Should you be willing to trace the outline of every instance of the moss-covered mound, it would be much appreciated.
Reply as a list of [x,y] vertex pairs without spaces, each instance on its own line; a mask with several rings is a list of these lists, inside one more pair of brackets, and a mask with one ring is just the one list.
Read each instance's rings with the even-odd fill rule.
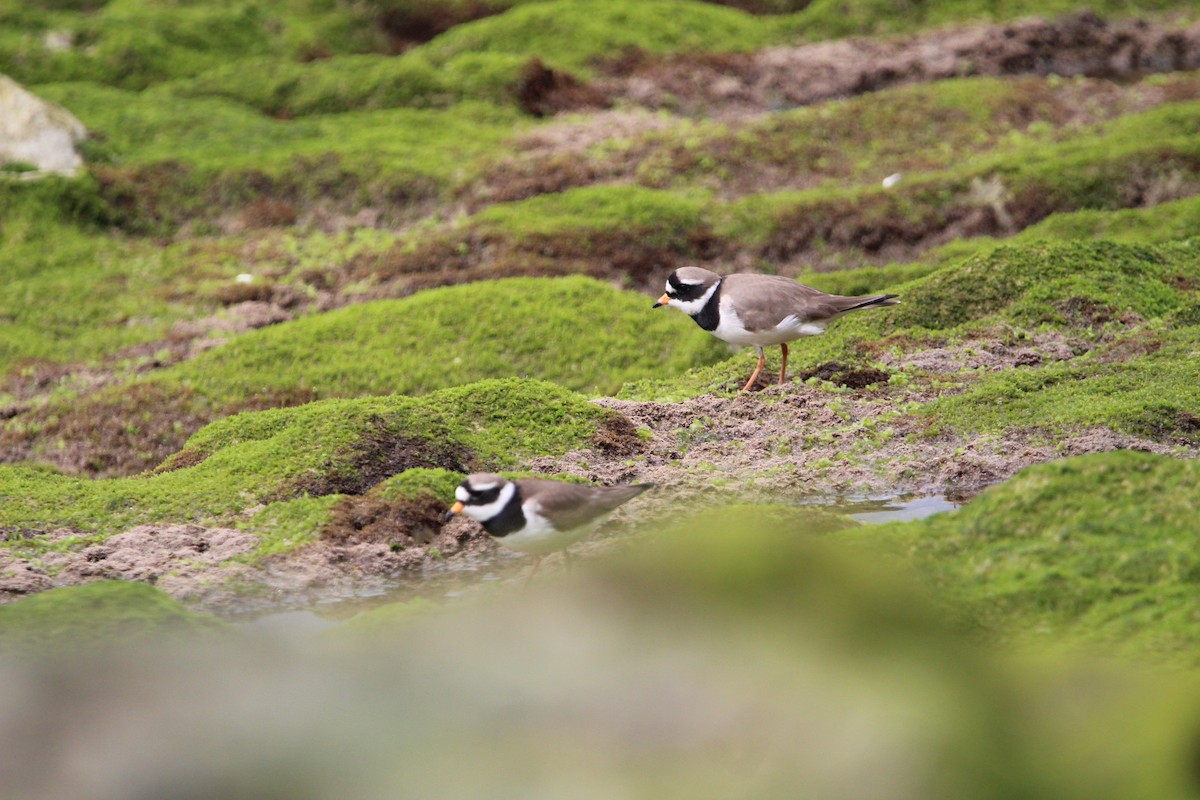
[[68,470],[104,474],[127,474],[149,468],[181,447],[184,439],[203,424],[227,413],[328,398],[391,394],[419,395],[484,379],[518,376],[551,381],[559,386],[591,393],[612,393],[628,380],[675,374],[697,365],[715,362],[729,353],[727,347],[684,318],[653,313],[649,299],[585,277],[556,279],[512,279],[430,290],[402,299],[366,303],[249,332],[152,377],[106,388],[84,399],[66,397],[9,424],[1,438],[15,446],[28,447],[29,458],[54,461]]
[[162,374],[163,379],[193,388],[215,405],[240,403],[257,392],[288,394],[303,386],[317,397],[396,393],[414,395],[487,378],[512,376],[544,379],[577,391],[611,393],[627,380],[679,372],[692,366],[715,361],[728,351],[697,327],[679,324],[681,320],[653,314],[645,296],[582,277],[554,279],[511,279],[429,290],[401,300],[371,302],[248,333]]
[[1200,501],[1200,463],[1125,451],[1068,459],[1028,469],[1002,485],[989,489],[958,511],[920,521],[862,530],[854,535],[867,540],[883,539],[916,561],[945,596],[962,603],[968,615],[1002,637],[1043,645],[1064,641],[1102,645],[1105,651],[1150,656],[1196,666],[1199,640],[1194,614],[1200,598],[1200,556],[1196,548],[1195,504]]
[[[0,527],[35,545],[41,532],[62,526],[86,534],[108,535],[144,522],[235,520],[243,510],[267,503],[342,494],[361,494],[386,478],[416,467],[449,469],[458,472],[509,467],[535,455],[557,454],[585,446],[616,415],[588,402],[584,397],[549,383],[512,379],[484,381],[418,398],[400,396],[315,402],[300,407],[234,415],[205,427],[189,439],[184,448],[153,473],[131,478],[87,480],[35,469],[10,467],[0,468]],[[279,515],[320,516],[329,506],[308,504],[270,512],[267,522],[280,524]]]
[[[599,5],[583,0],[483,0],[428,3],[403,0],[358,5],[300,1],[263,5],[244,1],[151,5],[123,0],[87,0],[26,5],[13,0],[0,8],[5,27],[0,38],[0,70],[30,84],[80,79],[135,89],[215,71],[234,60],[247,61],[269,81],[270,68],[364,54],[390,54],[427,41],[403,57],[444,67],[477,55],[535,56],[559,65],[586,70],[596,60],[633,48],[653,53],[744,50],[787,41],[906,31],[964,21],[1000,20],[1035,14],[1060,14],[1081,8],[1077,0],[990,2],[971,0],[916,6],[902,0],[816,0],[724,0],[714,4],[684,0],[613,0]],[[1130,14],[1192,7],[1182,0],[1094,0],[1085,7],[1104,14]],[[753,17],[741,11],[780,15]]]
[[53,589],[0,607],[0,653],[17,653],[67,651],[95,648],[119,648],[168,636],[180,637],[216,633],[226,629],[217,618],[193,613],[161,591],[143,583],[116,581],[98,581],[86,585]]
[[599,57],[610,56],[633,47],[650,52],[717,51],[750,50],[770,42],[772,31],[763,22],[735,9],[681,0],[619,0],[598,5],[585,0],[551,0],[520,6],[504,14],[461,26],[423,47],[424,54],[436,65],[467,54],[493,52],[518,55],[535,54],[552,65],[582,72]]
[[[903,305],[840,319],[826,334],[796,343],[790,362],[795,376],[826,362],[882,368],[897,399],[909,388],[938,389],[938,398],[922,401],[918,412],[939,430],[998,432],[1016,428],[1059,433],[1096,425],[1168,442],[1195,443],[1200,429],[1200,375],[1193,355],[1200,337],[1200,239],[1172,244],[1147,246],[1085,241],[1007,246],[952,264],[905,284],[873,286],[872,291],[898,291]],[[1052,331],[1060,333],[1071,349],[1065,358],[1033,359],[1015,369],[992,372],[924,366],[918,355],[937,348],[969,348],[975,340],[999,339],[1015,346]],[[751,356],[741,355],[721,364],[696,370],[673,380],[630,383],[621,394],[632,399],[677,399],[714,391],[734,392],[751,366]],[[861,282],[828,281],[827,288],[863,290]],[[874,272],[877,278],[906,274],[901,270]]]

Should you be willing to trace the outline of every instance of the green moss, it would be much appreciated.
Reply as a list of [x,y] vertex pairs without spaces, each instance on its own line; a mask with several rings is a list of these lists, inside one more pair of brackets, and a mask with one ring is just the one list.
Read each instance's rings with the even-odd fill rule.
[[[292,408],[238,414],[207,426],[190,439],[173,470],[129,478],[86,480],[24,467],[0,467],[0,526],[32,531],[66,527],[100,537],[151,521],[227,521],[252,506],[349,491],[364,492],[384,478],[413,466],[465,462],[486,469],[509,468],[534,455],[554,455],[585,446],[611,413],[564,388],[542,382],[511,379],[485,381],[416,398],[395,396],[350,400],[328,400]],[[329,510],[326,501],[265,508],[249,527],[262,524],[268,543],[293,541]],[[38,546],[37,539],[20,546]]]
[[428,406],[441,408],[457,439],[480,456],[481,466],[512,467],[535,454],[559,454],[585,445],[594,434],[599,423],[610,418],[612,413],[586,401],[579,395],[555,385],[542,382],[506,379],[481,381],[470,385],[448,389],[431,395]]
[[1087,239],[1101,239],[1124,242],[1161,243],[1193,237],[1200,228],[1200,198],[1190,197],[1149,207],[1116,211],[1085,211],[1055,215],[1021,232],[1016,241]]
[[[299,2],[263,4],[248,2],[202,2],[147,4],[133,0],[113,0],[78,10],[86,13],[62,13],[72,9],[27,9],[17,17],[6,16],[6,29],[0,37],[0,70],[25,83],[43,83],[67,80],[84,80],[137,89],[164,81],[193,75],[240,58],[272,56],[282,62],[306,57],[386,49],[386,40],[357,9],[345,7],[331,13],[330,4]],[[71,37],[70,46],[56,50],[43,45],[42,36],[48,30],[64,32]]]
[[997,247],[1048,242],[1102,240],[1132,244],[1164,244],[1192,238],[1200,227],[1200,198],[1188,197],[1147,208],[1125,209],[1115,211],[1087,210],[1054,214],[1004,240],[980,237],[954,242],[926,253],[920,261],[879,267],[868,267],[832,273],[809,273],[800,277],[803,282],[834,293],[856,294],[874,291],[874,286],[888,286],[911,280],[945,266],[957,263]]
[[163,90],[178,98],[222,97],[233,100],[269,115],[285,119],[312,115],[397,108],[448,108],[466,100],[483,101],[500,106],[515,106],[517,81],[528,60],[522,55],[498,53],[467,53],[437,68],[416,51],[399,57],[371,54],[342,56],[305,63],[282,62],[269,56],[255,61],[246,59],[203,72],[196,76],[164,84]]
[[[970,21],[1002,21],[1033,15],[1051,17],[1085,8],[1073,0],[1008,0],[999,3],[992,0],[954,0],[950,2],[924,3],[904,0],[814,0],[801,11],[780,20],[780,28],[814,40],[847,36],[895,33]],[[1126,16],[1176,9],[1184,12],[1193,11],[1187,4],[1176,0],[1152,0],[1146,3],[1135,0],[1096,0],[1085,7],[1099,14]]]
[[851,296],[873,294],[891,291],[894,287],[908,283],[929,274],[938,268],[937,264],[921,261],[881,266],[868,266],[834,272],[813,272],[803,273],[797,277],[797,281],[829,293]]
[[996,432],[1011,428],[1041,428],[1063,433],[1083,427],[1102,426],[1152,439],[1183,444],[1200,444],[1200,368],[1194,355],[1200,347],[1200,325],[1165,333],[1153,337],[1127,337],[1138,351],[1149,343],[1154,352],[1126,357],[1123,361],[1109,361],[1107,347],[1069,364],[1055,364],[1036,370],[1017,370],[981,378],[961,394],[931,402],[921,412],[944,425],[959,431]]
[[1190,271],[1185,250],[1178,252],[1134,245],[1119,245],[1102,241],[1036,244],[1018,247],[1002,247],[949,268],[942,269],[907,287],[903,304],[890,312],[888,322],[895,328],[915,327],[930,330],[949,330],[974,321],[993,319],[993,314],[1030,328],[1043,324],[1062,324],[1065,318],[1053,307],[1075,297],[1113,308],[1116,313],[1130,311],[1146,317],[1159,317],[1183,301],[1185,294],[1169,285],[1170,276],[1181,270]]
[[[871,290],[899,292],[902,305],[852,315],[835,323],[823,336],[807,338],[792,346],[790,364],[794,372],[830,360],[857,364],[879,341],[890,340],[916,347],[932,338],[961,338],[982,331],[1057,329],[1095,338],[1097,330],[1109,324],[1123,331],[1121,320],[1144,320],[1149,326],[1172,326],[1155,337],[1154,346],[1126,357],[1109,358],[1124,346],[1119,339],[1087,359],[980,377],[965,394],[933,402],[924,411],[932,419],[971,430],[1097,424],[1159,437],[1179,435],[1189,438],[1189,409],[1199,402],[1190,359],[1196,333],[1190,322],[1200,281],[1196,256],[1199,240],[1158,247],[1087,241],[1006,246],[948,266],[905,284],[874,286]],[[689,372],[676,378],[630,382],[619,395],[631,399],[677,400],[712,391],[736,391],[753,367],[754,356],[748,351],[728,361]],[[879,273],[880,277],[906,274],[903,267]],[[846,279],[834,288],[862,288]]]
[[1144,326],[1125,333],[1117,326],[1114,340],[1102,342],[1084,357],[1028,370],[1012,370],[980,377],[963,394],[935,400],[922,413],[959,430],[996,431],[1011,427],[1042,427],[1057,431],[1099,425],[1157,439],[1196,441],[1195,409],[1200,406],[1200,378],[1193,355],[1200,340],[1200,330],[1193,320],[1200,275],[1196,268],[1197,241],[1155,248],[1105,243],[1075,243],[1000,249],[955,268],[939,271],[906,293],[906,306],[891,321],[898,326],[915,323],[926,329],[945,330],[957,324],[1008,322],[1027,329],[1042,326],[1075,329],[1116,324],[1117,319],[1147,320]]
[[579,391],[613,392],[623,381],[658,374],[669,374],[719,358],[723,348],[700,330],[681,325],[680,320],[653,313],[646,296],[618,290],[583,276],[557,279],[515,278],[428,290],[405,299],[367,303],[250,332],[162,374],[159,380],[190,387],[216,407],[236,405],[259,395],[283,395],[304,391],[319,397],[389,393],[418,394],[486,378],[516,375],[546,379]]
[[550,65],[587,75],[594,59],[635,48],[654,53],[749,50],[767,43],[771,37],[770,28],[743,11],[681,0],[614,0],[600,4],[584,0],[552,0],[520,6],[500,15],[458,26],[419,49],[433,64],[452,63],[456,57],[485,52],[538,56]]
[[[690,121],[635,137],[630,144],[649,150],[636,169],[639,181],[656,186],[704,185],[723,192],[739,191],[759,173],[767,184],[815,186],[825,182],[877,184],[886,175],[897,173],[906,181],[913,175],[958,166],[981,153],[1013,151],[1036,142],[1044,146],[1063,133],[1066,90],[1039,78],[1018,77],[996,78],[974,77],[897,86],[844,99],[818,103],[738,121]],[[602,164],[602,151],[591,154]]]
[[[76,186],[96,185],[87,215],[137,234],[172,233],[183,221],[216,221],[222,214],[242,212],[262,200],[283,205],[296,214],[309,206],[335,204],[344,210],[385,207],[402,214],[405,203],[435,199],[469,173],[469,165],[487,154],[524,125],[516,109],[472,102],[459,103],[448,109],[392,108],[304,117],[294,120],[274,119],[225,97],[177,97],[163,90],[133,92],[87,83],[64,83],[40,87],[39,92],[75,113],[94,135],[84,149],[95,177],[71,183]],[[328,91],[333,96],[344,96],[340,83],[356,83],[352,77],[339,76]],[[57,216],[79,215],[79,210],[70,207],[59,210]],[[0,182],[0,206],[7,188]],[[387,103],[364,103],[369,109]]]
[[454,491],[465,477],[464,473],[441,469],[413,468],[409,469],[382,482],[372,489],[372,494],[386,500],[394,500],[411,499],[423,496],[446,501],[454,496]]
[[[136,242],[94,241],[43,217],[123,224],[128,230],[165,231],[190,215],[209,217],[264,199],[283,200],[298,214],[310,203],[394,206],[397,198],[431,199],[483,168],[479,160],[512,134],[515,111],[462,103],[449,110],[407,109],[324,115],[291,121],[271,119],[223,98],[169,99],[161,92],[134,93],[76,82],[39,88],[73,110],[106,141],[100,146],[115,164],[96,169],[101,180],[48,181],[37,187],[0,186],[0,207],[38,209],[18,214],[14,231],[41,229],[46,235],[21,234],[38,244],[24,249],[5,230],[7,260],[67,261],[72,271],[103,271],[98,292],[84,294],[44,271],[6,290],[34,302],[15,301],[14,362],[32,358],[83,360],[161,336],[169,322],[192,311],[187,302],[169,309],[163,302],[186,268],[175,251],[144,251]],[[942,226],[948,216],[985,201],[973,197],[972,179],[989,181],[1015,205],[1032,196],[1038,204],[1064,208],[1123,205],[1129,192],[1186,181],[1194,170],[1198,105],[1183,102],[1075,134],[1064,145],[1030,142],[883,190],[875,186],[755,195],[727,204],[700,192],[662,192],[635,186],[589,187],[492,207],[450,230],[464,239],[479,235],[513,250],[505,269],[534,269],[543,250],[596,259],[629,246],[663,249],[689,257],[715,240],[733,251],[759,253],[796,246],[792,238],[809,235],[808,247],[819,249],[834,229]],[[879,127],[893,130],[930,103],[943,110],[937,130],[944,141],[955,131],[968,142],[981,132],[966,91],[947,82],[891,92],[894,102],[856,100],[774,116],[741,145],[737,159],[791,158],[793,143],[844,129],[861,147],[853,171],[878,175],[891,152],[874,137],[863,138],[852,111],[896,107],[899,118]],[[1195,206],[1182,202],[1173,216],[1157,224],[1157,208],[1124,213],[1125,238],[1141,237],[1142,226],[1154,226],[1156,240],[1189,230]],[[1025,109],[1028,82],[978,79],[970,85],[984,92],[985,130],[1013,103]],[[911,269],[910,276],[988,245],[966,242]],[[830,278],[817,283],[848,292],[869,282]],[[1091,225],[1098,235],[1116,235],[1112,226],[1084,219],[1064,225]],[[448,235],[443,228],[412,235],[413,245]],[[673,133],[658,144],[670,150]]]
[[915,522],[859,529],[853,535],[868,541],[884,541],[913,559],[952,603],[962,603],[972,617],[1002,637],[1047,645],[1062,639],[1104,645],[1106,649],[1196,665],[1199,640],[1194,621],[1200,575],[1193,509],[1200,496],[1200,465],[1192,461],[1125,451],[1067,459],[1030,468],[1003,484],[985,491],[962,509]]
[[144,245],[112,239],[87,230],[36,216],[36,204],[6,217],[0,236],[0,251],[4,252],[5,278],[0,284],[0,333],[5,343],[0,350],[0,374],[35,361],[69,362],[98,358],[128,346],[161,339],[184,308],[168,306],[155,292],[170,284],[176,272],[154,249]]
[[92,15],[57,15],[31,22],[68,31],[75,36],[74,46],[56,51],[42,46],[38,36],[8,36],[0,38],[0,70],[14,75],[21,81],[37,83],[57,80],[86,79],[138,89],[165,79],[194,73],[241,54],[268,52],[273,46],[268,18],[254,4],[163,6],[114,0]]
[[320,532],[331,520],[333,507],[344,499],[344,495],[332,494],[318,497],[305,497],[271,503],[248,519],[238,523],[238,527],[261,537],[261,543],[250,557],[251,561],[268,556],[289,552],[304,544],[314,541]]
[[161,591],[143,583],[116,581],[99,581],[81,586],[52,589],[4,606],[0,606],[0,652],[15,653],[123,647],[169,635],[175,636],[218,633],[226,627],[215,618],[191,612]]
[[[124,166],[146,165],[169,160],[204,172],[208,181],[247,170],[304,184],[293,160],[338,156],[366,183],[372,169],[398,170],[406,174],[423,174],[443,182],[461,170],[464,162],[482,155],[513,132],[519,121],[516,111],[479,103],[461,103],[451,109],[393,108],[395,99],[348,96],[342,85],[358,85],[354,62],[326,78],[327,83],[297,82],[291,94],[274,100],[275,94],[256,81],[249,84],[271,96],[257,99],[237,95],[237,87],[218,75],[212,80],[224,88],[224,96],[204,96],[203,84],[191,91],[182,86],[177,97],[163,90],[138,93],[84,83],[66,83],[40,87],[40,94],[69,109],[92,131],[103,137],[106,151]],[[271,118],[259,112],[323,115],[292,120]],[[359,92],[386,91],[359,86]],[[264,107],[258,111],[246,105],[246,101]],[[239,67],[239,75],[246,81],[245,67]]]
[[[833,187],[750,195],[730,204],[716,230],[722,236],[748,244],[768,244],[777,238],[796,239],[796,227],[813,229],[809,236],[820,237],[825,229],[817,222],[824,216],[851,217],[852,224],[863,229],[890,226],[939,229],[954,211],[967,207],[1014,207],[1020,213],[1123,208],[1135,186],[1167,186],[1195,177],[1200,146],[1195,132],[1200,128],[1200,103],[1178,103],[1123,117],[1107,125],[1087,129],[1059,145],[1032,140],[1015,147],[1006,147],[906,179],[890,190],[873,183],[855,187]],[[876,176],[887,167],[875,166]]]
[[619,185],[576,188],[560,193],[539,195],[527,200],[490,206],[472,219],[472,225],[486,231],[498,230],[518,240],[533,236],[553,236],[567,234],[586,241],[588,234],[619,231],[655,247],[680,248],[705,228],[710,201],[704,196],[691,196],[633,186]]
[[[1155,0],[1150,3],[1121,0],[1032,2],[1024,0],[999,4],[985,0],[915,4],[906,0],[818,0],[809,4],[788,0],[764,0],[749,4],[768,12],[802,11],[778,17],[757,17],[715,4],[666,0],[595,3],[573,0],[416,4],[392,1],[362,4],[294,1],[263,4],[237,0],[157,4],[123,0],[14,5],[0,12],[0,71],[28,85],[78,79],[137,89],[168,81],[190,78],[242,59],[251,64],[271,60],[262,77],[269,84],[271,72],[288,73],[294,63],[330,60],[353,54],[392,54],[396,43],[386,31],[431,18],[452,23],[488,11],[510,11],[475,22],[456,25],[417,51],[440,67],[482,53],[539,57],[554,65],[586,74],[594,59],[636,48],[655,53],[746,50],[796,40],[908,31],[965,21],[1007,19],[1033,14],[1057,14],[1085,8],[1104,14],[1128,16],[1158,10],[1194,11],[1186,0]],[[43,43],[46,31],[65,32],[70,38],[67,48],[48,48]]]
[[280,63],[277,59],[265,58],[255,61],[245,59],[207,71],[194,77],[169,84],[170,92],[179,97],[219,97],[230,98],[266,114],[287,118],[299,116],[402,107],[425,107],[448,104],[457,97],[434,67],[418,57],[398,58],[379,55],[344,56],[307,63]]

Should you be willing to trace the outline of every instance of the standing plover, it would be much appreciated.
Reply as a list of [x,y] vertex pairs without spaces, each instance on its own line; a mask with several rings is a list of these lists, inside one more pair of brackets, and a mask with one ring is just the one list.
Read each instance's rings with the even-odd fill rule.
[[688,313],[702,329],[731,344],[756,346],[759,358],[756,368],[741,391],[750,391],[765,366],[764,346],[779,344],[782,352],[780,383],[785,381],[788,352],[787,342],[806,336],[823,333],[830,322],[843,314],[861,309],[899,304],[895,294],[852,297],[828,294],[781,276],[746,273],[723,276],[700,267],[682,267],[668,277],[665,292],[653,306],[669,305]]
[[477,472],[468,476],[455,491],[456,501],[444,517],[447,521],[457,514],[463,513],[481,523],[485,530],[502,545],[534,556],[534,565],[526,584],[536,571],[543,556],[582,540],[590,531],[592,525],[619,506],[653,486],[648,483],[607,487],[575,484],[551,480],[533,479],[508,480],[498,475]]

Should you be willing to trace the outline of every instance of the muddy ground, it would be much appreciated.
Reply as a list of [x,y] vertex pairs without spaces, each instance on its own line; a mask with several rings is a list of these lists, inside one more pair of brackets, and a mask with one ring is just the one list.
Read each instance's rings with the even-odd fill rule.
[[[512,160],[502,161],[460,198],[469,208],[589,183],[629,179],[639,153],[599,174],[580,170],[574,157],[602,139],[637,137],[668,123],[644,108],[735,121],[790,107],[911,83],[963,75],[1077,75],[1126,79],[1153,72],[1200,68],[1200,24],[1177,30],[1145,21],[1107,22],[1086,13],[1051,21],[1033,19],[1002,25],[961,27],[889,39],[854,39],[731,55],[659,57],[631,52],[600,67],[600,77],[587,85],[550,72],[530,72],[524,100],[532,113],[586,112],[529,133]],[[796,382],[734,397],[703,396],[680,404],[599,400],[651,434],[637,453],[602,447],[534,461],[528,467],[547,474],[568,473],[603,483],[653,481],[660,487],[614,515],[619,526],[727,497],[801,503],[848,495],[944,495],[962,500],[1032,464],[1070,455],[1126,448],[1168,453],[1173,446],[1095,428],[1052,439],[1033,431],[994,436],[930,435],[923,420],[894,413],[900,393],[890,394],[883,375],[856,380],[833,366],[820,376],[852,387],[840,395]],[[522,559],[500,559],[497,547],[469,520],[455,519],[427,540],[403,513],[377,513],[368,536],[336,529],[294,554],[251,567],[243,560],[258,547],[255,537],[235,529],[180,525],[143,525],[103,541],[25,559],[0,549],[0,603],[48,588],[106,578],[144,580],[198,607],[217,611],[294,606],[388,588],[403,579],[523,564]],[[306,310],[284,286],[285,296],[230,297],[226,304],[236,312],[179,324],[169,341],[139,349],[172,355],[145,366],[148,371],[191,356],[242,330],[277,323]],[[928,350],[895,365],[951,374],[966,368],[993,370],[1072,357],[1070,344],[1048,335],[1019,350],[996,343]],[[1064,114],[1084,125],[1121,110],[1162,103],[1162,98],[1092,82],[1075,98],[1069,85],[1059,91]],[[38,371],[29,385],[9,387],[20,403],[0,413],[6,419],[28,413],[51,388],[73,379],[84,397],[114,380],[110,371],[76,365]],[[6,442],[0,461],[19,461],[29,456],[30,442]],[[752,184],[796,184],[797,175],[775,176],[747,169]],[[317,310],[345,304],[335,275]],[[494,277],[485,265],[456,273],[458,281]],[[672,254],[651,253],[657,287]],[[596,273],[610,278],[614,262],[603,252]],[[44,534],[52,543],[78,534],[64,529]],[[208,420],[181,420],[187,434]],[[90,452],[72,455],[83,465],[96,455]],[[440,269],[450,254],[431,255]],[[1005,234],[1010,229],[953,232]],[[738,252],[721,255],[736,266]],[[887,440],[870,432],[890,428]],[[735,196],[749,187],[730,185]]]
[[[1126,448],[1167,454],[1178,448],[1101,428],[1077,430],[1073,435],[1053,438],[1027,431],[995,436],[930,435],[925,419],[896,414],[886,384],[840,393],[793,381],[730,397],[709,395],[678,403],[596,400],[651,433],[637,452],[598,447],[530,461],[529,469],[548,474],[571,474],[604,484],[650,481],[659,488],[621,509],[593,538],[602,542],[617,531],[636,534],[637,524],[724,501],[778,502],[803,505],[864,496],[944,496],[958,503],[1027,466],[1063,457]],[[142,525],[101,542],[25,559],[0,549],[0,603],[49,588],[108,578],[146,581],[198,608],[225,614],[295,607],[382,592],[436,575],[497,573],[513,577],[526,561],[496,546],[473,521],[461,518],[429,531],[429,508],[416,515],[383,515],[364,530],[330,529],[299,551],[252,567],[242,560],[259,545],[255,536],[235,529],[182,525]],[[965,365],[992,371],[1054,355],[1064,344],[1052,335],[1023,349],[999,344],[922,355],[927,365]],[[834,379],[854,384],[855,374],[830,365]],[[75,532],[65,530],[48,533],[49,540],[62,540]],[[546,569],[561,569],[562,560],[554,558]],[[891,429],[886,438],[866,432]]]

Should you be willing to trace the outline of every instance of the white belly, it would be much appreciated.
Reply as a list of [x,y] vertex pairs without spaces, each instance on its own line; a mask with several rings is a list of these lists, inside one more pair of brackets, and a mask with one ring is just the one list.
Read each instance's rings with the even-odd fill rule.
[[762,346],[782,344],[805,336],[818,335],[825,332],[827,321],[815,322],[803,322],[793,315],[787,317],[773,328],[751,332],[746,330],[733,308],[723,301],[720,308],[720,317],[718,327],[712,332],[716,337],[735,345],[749,345]]
[[534,555],[543,555],[560,550],[585,538],[595,525],[586,525],[563,532],[555,530],[546,519],[538,515],[536,504],[526,502],[522,507],[526,522],[524,529],[496,539],[499,543],[513,550]]

